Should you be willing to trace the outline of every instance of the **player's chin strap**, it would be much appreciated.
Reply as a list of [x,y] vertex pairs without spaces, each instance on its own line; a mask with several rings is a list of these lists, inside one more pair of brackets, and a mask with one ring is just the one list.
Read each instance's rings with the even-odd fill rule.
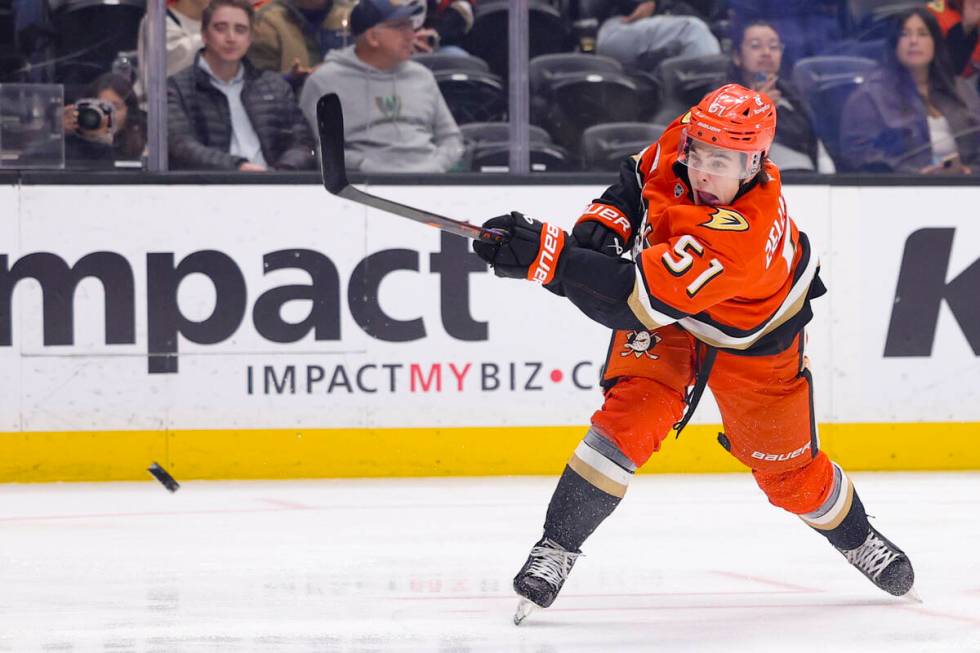
[[718,351],[713,347],[704,344],[705,352],[702,359],[699,346],[695,348],[695,366],[696,370],[695,383],[685,396],[686,410],[682,419],[673,425],[676,434],[675,439],[679,437],[682,431],[691,419],[702,396]]

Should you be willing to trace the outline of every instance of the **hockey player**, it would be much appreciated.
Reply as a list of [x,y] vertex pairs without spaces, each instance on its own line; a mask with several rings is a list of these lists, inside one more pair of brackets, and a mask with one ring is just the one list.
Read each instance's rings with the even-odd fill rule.
[[[569,233],[516,212],[488,220],[483,226],[504,231],[510,238],[501,244],[474,241],[474,250],[499,276],[532,280],[569,299],[590,318],[614,330],[603,377],[604,402],[564,470],[547,510],[543,534],[513,581],[521,600],[514,622],[519,624],[535,606],[546,608],[554,602],[586,539],[622,500],[632,475],[658,450],[671,429],[682,430],[707,385],[719,405],[724,428],[718,442],[750,469],[771,503],[794,514],[824,537],[878,587],[898,597],[911,591],[914,575],[907,555],[870,525],[861,501],[844,470],[819,449],[812,404],[812,382],[804,352],[804,327],[812,317],[810,300],[825,293],[807,237],[789,217],[782,195],[779,171],[766,156],[775,135],[776,109],[768,96],[731,83],[708,94],[697,106],[673,121],[658,141],[623,164],[619,180],[589,206]],[[634,260],[619,256],[631,247]]]

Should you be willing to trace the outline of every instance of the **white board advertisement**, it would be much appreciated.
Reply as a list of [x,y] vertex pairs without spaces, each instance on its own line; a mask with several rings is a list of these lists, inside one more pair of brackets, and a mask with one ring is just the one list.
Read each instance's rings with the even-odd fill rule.
[[[596,379],[608,345],[608,331],[584,317],[569,303],[532,284],[495,278],[469,251],[467,242],[414,222],[342,201],[313,186],[27,186],[0,188],[0,367],[0,432],[194,428],[359,428],[584,424],[601,402]],[[980,421],[980,225],[970,208],[980,201],[980,188],[923,188],[792,186],[783,189],[791,212],[818,250],[829,295],[816,301],[808,346],[815,379],[817,418],[823,422]],[[513,209],[567,227],[603,188],[583,186],[371,187],[369,192],[474,223]],[[719,422],[713,402],[704,401],[694,422]]]

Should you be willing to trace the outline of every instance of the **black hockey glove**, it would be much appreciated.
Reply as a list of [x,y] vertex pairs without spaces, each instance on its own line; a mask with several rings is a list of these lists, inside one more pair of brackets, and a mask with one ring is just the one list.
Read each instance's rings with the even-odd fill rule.
[[473,248],[477,255],[492,266],[496,276],[531,280],[547,285],[555,280],[561,256],[566,246],[566,233],[556,226],[529,218],[518,212],[512,212],[508,215],[498,216],[487,220],[482,226],[487,229],[496,229],[506,232],[510,238],[500,243],[473,241]]
[[616,257],[621,256],[625,251],[622,237],[612,229],[596,221],[589,221],[578,222],[573,228],[572,233],[576,245]]
[[577,221],[572,230],[572,236],[577,246],[599,252],[614,257],[620,257],[632,244],[633,228],[628,218],[618,207],[597,201],[589,205]]

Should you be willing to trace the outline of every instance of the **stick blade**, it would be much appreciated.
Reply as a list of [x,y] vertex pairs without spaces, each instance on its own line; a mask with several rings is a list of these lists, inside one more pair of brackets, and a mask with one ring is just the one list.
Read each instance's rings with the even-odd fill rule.
[[337,194],[349,185],[346,174],[344,154],[344,128],[342,108],[339,97],[334,93],[329,93],[324,95],[318,100],[316,109],[320,144],[320,159],[323,184],[330,193]]

